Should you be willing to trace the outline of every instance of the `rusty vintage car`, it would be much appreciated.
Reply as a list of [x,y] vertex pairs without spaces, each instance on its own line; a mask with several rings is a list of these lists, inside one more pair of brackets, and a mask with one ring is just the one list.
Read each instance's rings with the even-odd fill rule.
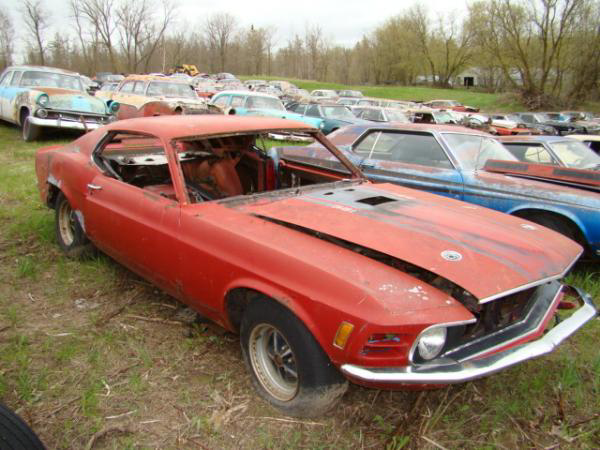
[[107,101],[88,95],[78,73],[47,67],[22,65],[8,67],[0,76],[0,118],[11,123],[21,126],[23,139],[29,141],[38,139],[46,128],[77,130],[84,131],[91,130],[115,120],[115,114],[119,107],[118,103],[111,100]]
[[95,96],[118,102],[120,106],[117,116],[119,120],[130,118],[179,114],[206,114],[211,112],[205,99],[198,96],[193,86],[189,83],[175,78],[152,75],[131,75],[120,82],[115,91],[97,91]]
[[[330,408],[346,389],[347,380],[373,387],[396,388],[409,384],[432,385],[461,382],[481,377],[549,352],[597,314],[589,296],[560,282],[580,253],[582,247],[559,234],[524,220],[431,194],[389,184],[373,184],[318,130],[300,122],[271,118],[227,116],[165,116],[116,122],[64,146],[38,150],[36,170],[42,201],[55,210],[57,244],[70,255],[80,254],[90,243],[226,329],[240,334],[243,357],[259,394],[286,415],[316,416]],[[263,143],[270,132],[309,134],[335,157],[331,165],[317,166],[308,151],[287,159]],[[558,308],[574,307],[573,314],[559,323],[552,321]]]

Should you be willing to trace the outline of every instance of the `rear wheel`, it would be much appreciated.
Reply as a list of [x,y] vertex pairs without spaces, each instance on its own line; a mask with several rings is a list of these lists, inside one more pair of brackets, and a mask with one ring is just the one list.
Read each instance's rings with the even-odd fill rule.
[[311,417],[321,415],[331,408],[346,391],[347,382],[333,365],[319,344],[302,322],[283,306],[267,298],[262,297],[255,300],[249,305],[244,314],[241,325],[241,345],[245,361],[251,373],[253,382],[259,394],[271,404],[287,415],[301,417]]
[[24,141],[29,142],[34,141],[39,139],[42,133],[42,128],[32,123],[30,119],[30,115],[28,111],[24,111],[21,116],[22,132],[22,136]]
[[76,258],[81,256],[91,249],[91,245],[84,232],[76,213],[72,208],[64,194],[60,192],[57,198],[55,206],[55,232],[57,241],[59,246],[67,256]]

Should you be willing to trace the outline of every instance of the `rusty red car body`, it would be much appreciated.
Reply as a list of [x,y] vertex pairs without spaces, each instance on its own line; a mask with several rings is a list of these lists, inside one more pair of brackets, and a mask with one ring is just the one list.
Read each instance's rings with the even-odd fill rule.
[[[346,379],[369,386],[437,385],[475,379],[548,352],[596,314],[589,296],[558,282],[581,253],[581,246],[552,231],[520,219],[439,196],[394,185],[369,183],[352,163],[317,130],[301,123],[278,119],[224,116],[164,116],[121,121],[90,133],[65,146],[38,150],[35,167],[42,201],[56,210],[58,243],[68,252],[90,240],[96,247],[225,328],[241,334],[242,351],[259,394],[288,415],[308,416],[322,414],[345,392]],[[278,153],[257,147],[261,137],[273,132],[309,133],[337,158],[337,163],[325,168],[311,163],[311,157],[279,158]],[[565,295],[581,305],[573,315],[540,338]]]

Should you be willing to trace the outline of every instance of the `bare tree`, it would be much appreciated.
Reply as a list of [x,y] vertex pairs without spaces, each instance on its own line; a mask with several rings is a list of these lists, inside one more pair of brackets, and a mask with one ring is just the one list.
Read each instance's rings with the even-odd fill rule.
[[78,15],[90,25],[91,25],[98,39],[103,45],[107,51],[110,62],[111,68],[113,72],[118,72],[119,67],[117,57],[117,53],[114,43],[114,35],[117,25],[115,16],[116,4],[116,0],[74,0],[79,2]]
[[14,49],[13,45],[14,37],[14,29],[10,17],[4,12],[0,11],[0,70],[2,70],[6,67],[12,65],[12,58]]
[[470,11],[471,19],[479,25],[478,41],[483,49],[496,58],[506,80],[517,90],[521,92],[524,101],[532,108],[552,105],[560,93],[569,50],[581,53],[581,49],[571,46],[572,39],[577,33],[577,24],[586,10],[587,0],[530,0],[526,1],[508,0],[488,0],[483,2],[472,4]]
[[137,73],[143,63],[143,71],[147,71],[152,56],[157,49],[169,25],[174,17],[174,8],[172,3],[167,0],[161,0],[162,14],[160,18],[156,18],[157,4],[152,0],[139,0],[135,2],[124,2],[116,9],[117,27],[120,37],[121,49],[126,59],[126,67],[128,72]]
[[226,61],[227,63],[228,50],[237,27],[237,22],[234,16],[228,13],[218,13],[207,18],[204,29],[207,43],[209,48],[218,59],[218,70],[222,72],[225,71]]
[[24,0],[22,12],[24,22],[27,30],[31,37],[35,42],[34,46],[37,47],[38,58],[40,65],[45,65],[45,33],[48,28],[49,16],[50,18],[49,12],[42,7],[41,0]]

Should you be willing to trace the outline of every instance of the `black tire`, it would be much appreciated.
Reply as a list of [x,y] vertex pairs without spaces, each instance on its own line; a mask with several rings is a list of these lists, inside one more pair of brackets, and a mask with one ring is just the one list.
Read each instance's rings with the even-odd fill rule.
[[41,137],[42,132],[42,128],[38,126],[33,124],[29,119],[30,115],[29,112],[24,112],[21,117],[22,133],[22,137],[24,141],[29,142],[37,140]]
[[4,405],[0,403],[0,448],[8,450],[44,450],[45,447],[37,436],[25,422],[16,414]]
[[77,216],[71,207],[67,199],[62,192],[59,192],[55,205],[55,233],[57,242],[62,251],[68,256],[74,258],[78,258],[87,253],[91,248],[91,244],[85,234]]
[[240,328],[242,352],[254,385],[261,397],[286,415],[297,417],[314,417],[324,414],[337,402],[346,391],[348,383],[331,362],[317,341],[303,323],[286,308],[274,301],[263,296],[252,301],[244,313]]

